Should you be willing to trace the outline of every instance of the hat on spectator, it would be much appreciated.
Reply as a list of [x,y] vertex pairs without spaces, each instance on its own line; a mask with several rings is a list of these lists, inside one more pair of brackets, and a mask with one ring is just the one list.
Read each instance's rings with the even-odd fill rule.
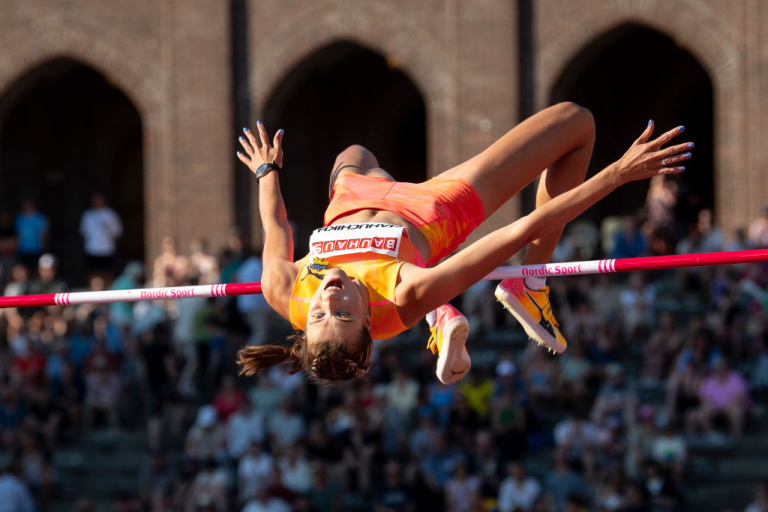
[[215,408],[211,405],[204,405],[198,411],[196,423],[202,428],[209,428],[215,425],[217,418],[217,413]]
[[513,362],[509,360],[502,360],[497,364],[496,368],[496,372],[497,376],[502,377],[513,376],[516,372],[516,368]]
[[58,263],[57,258],[53,254],[47,253],[40,256],[38,264],[39,268],[48,269],[55,268]]

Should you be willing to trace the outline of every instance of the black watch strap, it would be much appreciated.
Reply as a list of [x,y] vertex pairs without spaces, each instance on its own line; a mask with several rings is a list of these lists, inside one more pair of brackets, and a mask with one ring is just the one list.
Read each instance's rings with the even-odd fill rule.
[[280,167],[274,161],[270,163],[265,163],[259,166],[256,172],[256,178],[257,182],[264,176],[268,174],[273,171],[279,171]]

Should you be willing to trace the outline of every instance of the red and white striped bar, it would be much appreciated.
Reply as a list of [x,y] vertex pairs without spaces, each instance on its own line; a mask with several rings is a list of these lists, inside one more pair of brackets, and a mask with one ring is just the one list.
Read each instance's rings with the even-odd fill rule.
[[[534,276],[561,276],[651,270],[676,268],[765,262],[768,261],[768,249],[713,253],[620,259],[596,260],[588,261],[500,267],[486,276],[483,280],[496,280]],[[5,297],[0,297],[0,308],[23,307],[33,307],[95,303],[130,302],[153,300],[233,296],[262,293],[261,283],[238,283],[195,286],[103,291]]]
[[21,307],[35,307],[61,305],[73,305],[95,303],[133,302],[149,300],[220,297],[262,293],[261,283],[238,283],[234,284],[224,284],[155,288],[101,291],[97,292],[85,292],[30,295],[11,297],[0,297],[0,308]]

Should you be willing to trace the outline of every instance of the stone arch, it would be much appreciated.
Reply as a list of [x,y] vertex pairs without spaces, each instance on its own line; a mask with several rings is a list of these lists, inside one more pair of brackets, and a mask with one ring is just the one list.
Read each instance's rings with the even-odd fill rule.
[[743,63],[736,44],[735,29],[723,17],[714,12],[708,4],[689,0],[677,2],[649,2],[638,0],[628,0],[620,2],[605,2],[594,0],[579,3],[577,8],[571,8],[566,16],[562,12],[562,2],[547,0],[540,5],[536,16],[541,20],[559,20],[555,23],[539,22],[535,36],[540,49],[538,53],[536,84],[537,109],[545,107],[558,78],[571,62],[596,39],[622,25],[630,23],[642,25],[667,36],[683,47],[700,62],[712,80],[714,108],[714,146],[715,208],[720,211],[738,211],[747,207],[737,198],[745,196],[745,184],[723,178],[729,161],[735,161],[742,150],[742,142],[727,134],[739,132],[743,113],[738,102],[739,93],[743,87],[741,69]]
[[30,71],[50,60],[58,58],[67,58],[78,61],[102,74],[117,85],[137,108],[142,120],[145,215],[151,222],[145,223],[146,255],[154,254],[159,248],[159,242],[165,233],[171,232],[172,222],[170,212],[162,208],[169,185],[169,149],[163,138],[163,128],[166,123],[166,114],[163,104],[164,90],[156,85],[165,83],[157,77],[159,67],[156,63],[157,48],[139,46],[128,38],[120,38],[98,26],[78,20],[64,20],[55,16],[48,16],[0,35],[0,45],[9,50],[0,54],[0,95]]
[[[264,31],[262,27],[250,31],[255,35],[251,57],[251,96],[254,100],[254,113],[261,113],[274,88],[283,80],[286,74],[315,52],[337,41],[350,41],[395,60],[416,85],[425,100],[427,115],[427,163],[429,176],[447,168],[449,163],[455,161],[456,129],[447,122],[455,93],[452,81],[452,62],[447,56],[442,46],[414,22],[384,2],[371,2],[364,5],[344,4],[343,9],[329,9],[327,5],[312,6],[287,19],[271,31]],[[303,27],[300,32],[295,27]]]

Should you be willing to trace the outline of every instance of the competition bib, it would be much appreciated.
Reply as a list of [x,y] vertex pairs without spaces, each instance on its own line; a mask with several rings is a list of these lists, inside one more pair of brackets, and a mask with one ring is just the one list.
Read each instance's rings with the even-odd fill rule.
[[382,254],[397,258],[403,233],[406,228],[402,226],[379,223],[354,223],[350,224],[339,224],[316,229],[310,237],[310,256],[324,258],[349,254],[371,252]]

